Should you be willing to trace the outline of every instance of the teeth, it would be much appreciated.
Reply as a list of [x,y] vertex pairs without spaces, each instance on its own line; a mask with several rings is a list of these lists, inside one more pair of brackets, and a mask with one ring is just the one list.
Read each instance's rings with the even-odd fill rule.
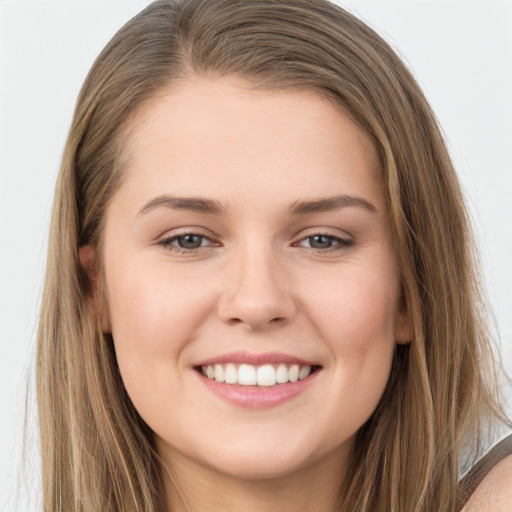
[[288,382],[288,370],[285,364],[279,364],[276,371],[276,382],[282,384],[280,383],[284,383]]
[[296,365],[292,365],[289,370],[289,380],[292,382],[297,382],[297,381],[299,377],[299,365],[295,364]]
[[298,379],[301,380],[307,377],[309,374],[311,370],[311,367],[308,367],[304,366],[300,368]]
[[229,384],[234,384],[238,382],[238,371],[234,364],[227,364],[225,370],[225,382]]
[[256,369],[254,366],[247,364],[241,364],[238,371],[238,383],[242,385],[256,385]]
[[272,365],[268,364],[257,368],[257,384],[260,386],[272,386],[276,384],[276,371]]
[[219,364],[215,364],[214,367],[214,377],[217,382],[224,382],[225,378],[224,370],[223,366]]
[[215,381],[230,384],[237,384],[243,386],[252,386],[256,385],[264,387],[268,387],[289,382],[293,383],[308,377],[312,369],[311,365],[305,365],[301,366],[297,364],[287,365],[283,363],[275,365],[271,364],[266,364],[259,366],[244,364],[237,365],[233,363],[226,364],[204,365],[201,368],[202,374]]

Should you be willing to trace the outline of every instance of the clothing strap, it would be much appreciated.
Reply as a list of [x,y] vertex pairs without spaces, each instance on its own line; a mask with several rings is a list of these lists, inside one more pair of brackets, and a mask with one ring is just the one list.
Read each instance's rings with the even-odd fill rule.
[[490,450],[463,478],[460,482],[461,495],[463,498],[456,511],[460,511],[466,504],[479,485],[487,475],[499,462],[512,453],[512,435],[509,435]]

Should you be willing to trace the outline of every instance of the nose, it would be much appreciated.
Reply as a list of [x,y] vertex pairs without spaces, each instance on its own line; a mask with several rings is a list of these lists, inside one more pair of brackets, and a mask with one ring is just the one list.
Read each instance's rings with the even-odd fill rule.
[[290,280],[284,264],[269,251],[262,253],[260,246],[260,251],[247,251],[243,254],[234,255],[227,264],[227,270],[224,277],[223,292],[218,304],[218,314],[221,320],[231,325],[243,324],[252,330],[269,330],[289,323],[296,316],[296,303],[292,293]]

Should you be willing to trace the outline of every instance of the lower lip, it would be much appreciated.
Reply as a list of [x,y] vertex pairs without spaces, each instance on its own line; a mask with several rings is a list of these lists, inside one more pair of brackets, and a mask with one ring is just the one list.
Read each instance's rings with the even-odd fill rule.
[[256,409],[260,409],[278,406],[300,394],[308,388],[313,383],[320,371],[321,370],[317,370],[304,379],[298,381],[294,383],[290,382],[267,387],[261,386],[242,386],[234,384],[229,384],[221,383],[206,377],[199,372],[196,372],[200,379],[209,390],[223,399],[237,406],[242,407]]

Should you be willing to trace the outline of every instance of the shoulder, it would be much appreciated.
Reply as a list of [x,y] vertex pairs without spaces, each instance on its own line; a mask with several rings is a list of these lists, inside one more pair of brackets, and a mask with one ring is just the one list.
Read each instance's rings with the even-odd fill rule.
[[504,458],[493,467],[478,486],[461,512],[508,512],[512,511],[512,453]]

